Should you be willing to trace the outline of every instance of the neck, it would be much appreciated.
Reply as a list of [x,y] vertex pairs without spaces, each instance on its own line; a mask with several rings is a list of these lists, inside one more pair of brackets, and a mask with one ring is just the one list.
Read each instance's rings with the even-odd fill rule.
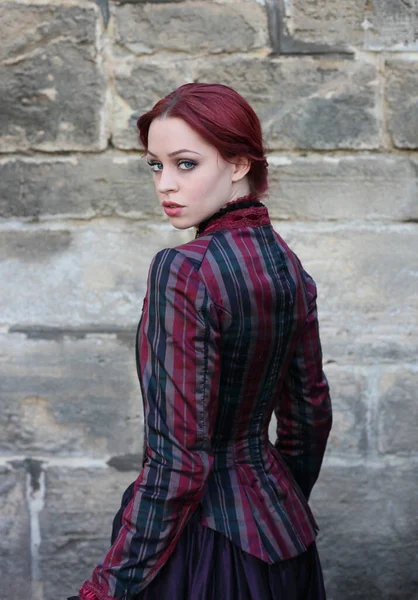
[[[246,210],[251,207],[255,207],[264,209],[263,214],[258,216],[265,217],[264,212],[267,210],[255,194],[249,193],[247,195],[231,200],[212,215],[203,221],[197,226],[195,228],[197,237],[209,227],[209,229],[213,228],[214,223],[219,224],[220,221],[224,221],[223,217],[230,212],[242,211],[246,214]],[[238,218],[241,220],[241,217],[246,215],[240,215]],[[237,220],[234,217],[233,220]]]
[[240,198],[244,197],[250,194],[250,187],[247,179],[245,178],[236,183],[232,189],[231,195],[229,201],[225,205],[225,206],[232,202],[236,201],[239,197]]

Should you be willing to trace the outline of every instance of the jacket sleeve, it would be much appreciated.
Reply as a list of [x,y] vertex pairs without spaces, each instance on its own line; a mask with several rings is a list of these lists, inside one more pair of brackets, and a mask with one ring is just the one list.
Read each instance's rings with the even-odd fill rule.
[[123,512],[122,525],[114,542],[87,582],[81,587],[80,596],[83,600],[132,599],[155,577],[172,552],[190,517],[196,509],[204,492],[213,462],[211,443],[216,415],[219,383],[219,336],[216,310],[198,273],[190,260],[175,249],[167,249],[158,253],[152,261],[148,277],[147,291],[137,337],[137,364],[144,404],[145,440],[146,452],[143,467],[134,485],[133,497]]
[[293,352],[283,386],[279,404],[275,410],[277,421],[277,437],[275,446],[286,463],[307,500],[319,474],[332,422],[332,412],[328,381],[322,369],[322,352],[318,324],[316,300],[317,296],[315,282],[302,268],[307,298],[307,316]]

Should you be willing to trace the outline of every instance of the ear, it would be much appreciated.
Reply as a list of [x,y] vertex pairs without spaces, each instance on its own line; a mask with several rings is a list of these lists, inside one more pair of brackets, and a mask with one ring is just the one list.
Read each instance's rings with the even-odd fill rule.
[[251,161],[247,158],[249,157],[241,156],[235,158],[233,162],[234,166],[234,169],[232,177],[232,182],[236,182],[242,179],[246,176],[249,171],[251,167]]

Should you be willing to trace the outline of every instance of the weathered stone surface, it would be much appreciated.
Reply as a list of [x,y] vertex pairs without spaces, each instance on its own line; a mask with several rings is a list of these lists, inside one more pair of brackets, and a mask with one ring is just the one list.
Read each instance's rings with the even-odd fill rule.
[[131,57],[124,59],[115,60],[114,68],[115,78],[115,92],[113,100],[112,121],[112,142],[115,147],[123,149],[140,148],[137,128],[135,124],[136,118],[148,110],[160,99],[181,85],[193,81],[193,62],[186,58],[180,58],[167,62],[160,60],[151,61],[153,59],[139,61]]
[[418,220],[418,174],[417,163],[410,159],[393,156],[369,155],[365,154],[353,156],[320,156],[298,157],[274,155],[268,157],[269,163],[269,197],[266,201],[271,217],[292,220],[320,220],[361,219],[375,221],[393,220],[397,221]]
[[370,600],[418,600],[418,580],[415,566],[418,549],[417,529],[418,525],[418,514],[416,508],[417,469],[415,464],[392,467],[385,465],[378,467],[332,467],[325,464],[311,497],[311,504],[321,530],[319,537],[318,546],[324,573],[329,600],[356,600],[360,597]]
[[1,467],[0,472],[0,548],[2,580],[0,597],[5,599],[26,600],[31,597],[31,566],[30,543],[30,526],[29,515],[26,500],[26,472],[22,470],[11,470]]
[[138,321],[146,288],[146,279],[152,257],[164,247],[172,247],[185,242],[191,237],[190,233],[177,231],[168,224],[154,226],[147,224],[96,221],[94,225],[56,225],[51,229],[46,226],[27,225],[16,230],[0,231],[0,288],[1,322],[9,325],[59,327],[66,329],[104,324],[108,327],[132,326]]
[[[137,321],[145,288],[150,261],[157,251],[165,247],[172,247],[192,239],[195,230],[177,231],[169,225],[140,225],[136,223],[103,223],[98,221],[93,224],[60,226],[50,229],[45,225],[26,225],[2,231],[0,235],[0,299],[2,324],[17,325],[24,327],[51,326],[71,328],[99,325],[131,327]],[[335,227],[331,224],[301,223],[295,224],[273,221],[273,226],[299,256],[318,284],[320,319],[325,324],[339,327],[341,336],[352,328],[389,322],[393,329],[400,325],[404,328],[417,324],[418,299],[415,272],[418,268],[418,243],[417,226],[412,224],[370,226],[355,224]]]
[[[333,410],[333,423],[327,446],[326,455],[334,457],[351,458],[367,455],[368,445],[366,422],[368,385],[366,376],[355,368],[343,368],[333,365],[323,365],[329,384]],[[269,439],[274,444],[276,437],[277,421],[273,413],[269,428]]]
[[65,217],[90,218],[100,216],[128,216],[138,218],[150,217],[162,218],[164,214],[157,199],[150,170],[144,158],[137,156],[109,155],[77,156],[42,159],[22,158],[15,157],[0,160],[0,217],[7,218],[14,217],[32,219],[40,219],[55,216]]
[[368,449],[367,428],[367,401],[368,383],[366,375],[355,368],[343,368],[333,365],[324,365],[324,370],[329,381],[333,410],[333,423],[327,446],[327,456],[336,456],[345,458],[351,456],[365,456]]
[[94,468],[77,469],[49,467],[46,472],[46,492],[44,508],[40,517],[42,543],[40,548],[42,572],[44,580],[44,600],[54,600],[77,594],[81,585],[90,575],[104,553],[109,547],[113,519],[120,506],[122,494],[128,485],[138,476],[138,472],[121,473],[110,468],[106,469]]
[[133,112],[140,114],[152,107],[155,102],[179,86],[190,81],[209,82],[215,81],[233,87],[249,101],[261,119],[267,144],[270,149],[341,149],[345,148],[366,149],[377,148],[380,144],[376,69],[374,65],[351,61],[314,60],[310,58],[245,58],[234,56],[220,59],[195,60],[191,62],[188,58],[163,61],[150,58],[140,60],[122,60],[115,65],[117,97],[113,117],[113,142],[120,148],[138,148],[136,132],[128,127],[128,120]]
[[418,362],[418,334],[416,326],[416,317],[412,313],[408,323],[402,323],[400,318],[392,320],[388,317],[381,320],[373,319],[366,321],[361,316],[351,313],[350,315],[342,319],[340,325],[336,322],[333,327],[322,321],[321,326],[321,337],[325,362],[337,362],[341,364],[385,364],[405,362],[409,363]]
[[306,269],[316,280],[318,287],[318,304],[321,323],[338,327],[342,336],[346,330],[349,334],[352,328],[357,329],[368,324],[370,333],[373,326],[389,324],[393,330],[398,326],[416,328],[416,317],[418,309],[418,294],[415,273],[418,269],[418,229],[416,225],[382,225],[378,227],[356,224],[348,226],[319,225],[314,223],[293,225],[282,222],[273,222],[274,227],[301,259]]
[[380,377],[378,395],[378,422],[379,450],[384,453],[404,455],[418,454],[418,438],[417,433],[418,413],[417,391],[418,387],[418,369],[414,368],[400,367],[395,370],[385,370]]
[[262,122],[267,145],[272,149],[307,149],[374,148],[379,146],[379,120],[376,107],[377,100],[376,71],[374,66],[357,62],[303,59],[299,58],[247,59],[234,57],[222,60],[202,62],[197,70],[197,80],[203,82],[215,80],[233,87],[247,99],[256,111]]
[[[288,155],[269,155],[269,196],[266,200],[271,218],[291,220],[332,220],[363,219],[375,221],[405,221],[418,219],[418,162],[410,158],[364,154],[357,156],[326,157],[321,156],[295,157]],[[144,158],[135,155],[91,155],[41,159],[11,157],[0,160],[0,217],[6,218],[41,219],[53,216],[85,218],[114,215],[140,219],[149,217],[165,220],[156,196],[151,174]]]
[[333,47],[352,46],[361,45],[364,33],[361,25],[364,18],[364,0],[293,0],[287,16],[286,22],[289,34],[296,40],[318,44],[327,44]]
[[104,78],[98,63],[96,35],[99,13],[95,4],[59,6],[55,3],[38,5],[9,2],[1,2],[0,7],[0,35],[2,42],[0,53],[0,95],[2,99],[2,109],[0,113],[0,151],[7,152],[22,151],[33,148],[48,151],[54,150],[93,149],[105,148],[107,141],[103,130]]
[[[329,384],[333,410],[333,423],[331,432],[328,439],[326,457],[353,458],[367,455],[368,445],[366,422],[368,385],[367,377],[356,368],[344,368],[334,365],[323,365]],[[274,413],[269,426],[269,438],[271,442],[275,443],[277,422]]]
[[364,22],[365,36],[365,48],[371,50],[399,50],[414,51],[418,50],[418,3],[414,0],[368,0],[365,4]]
[[267,46],[267,19],[265,11],[260,5],[254,2],[245,2],[230,4],[221,4],[195,1],[178,4],[126,4],[121,7],[115,7],[113,11],[117,33],[115,40],[135,54],[148,54],[160,51],[186,52],[191,54],[200,53],[244,52],[263,48]]
[[27,338],[22,334],[0,334],[0,377],[2,382],[0,396],[0,451],[6,454],[37,455],[62,455],[102,457],[142,452],[143,436],[143,420],[141,394],[135,366],[135,330],[116,339],[116,335],[79,334],[79,338],[49,334],[51,339]]
[[386,70],[387,76],[387,88],[386,93],[389,111],[388,120],[388,126],[395,146],[399,148],[418,148],[418,61],[388,61]]
[[150,2],[148,3],[159,4],[164,4],[174,2],[183,2],[186,0],[117,0],[117,3],[122,5],[129,4],[144,4]]

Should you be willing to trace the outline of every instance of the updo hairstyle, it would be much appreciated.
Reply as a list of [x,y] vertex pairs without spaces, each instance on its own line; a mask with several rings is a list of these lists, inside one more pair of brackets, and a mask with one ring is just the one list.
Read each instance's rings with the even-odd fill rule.
[[158,101],[152,109],[141,116],[137,121],[140,140],[143,147],[147,151],[149,129],[152,122],[155,118],[174,117],[182,119],[206,141],[217,149],[224,160],[230,161],[236,157],[247,157],[251,162],[251,167],[247,175],[252,193],[259,197],[264,196],[268,186],[267,171],[268,165],[265,155],[260,122],[255,112],[245,99],[233,89],[225,85],[219,84],[191,83],[181,86],[162,99]]

